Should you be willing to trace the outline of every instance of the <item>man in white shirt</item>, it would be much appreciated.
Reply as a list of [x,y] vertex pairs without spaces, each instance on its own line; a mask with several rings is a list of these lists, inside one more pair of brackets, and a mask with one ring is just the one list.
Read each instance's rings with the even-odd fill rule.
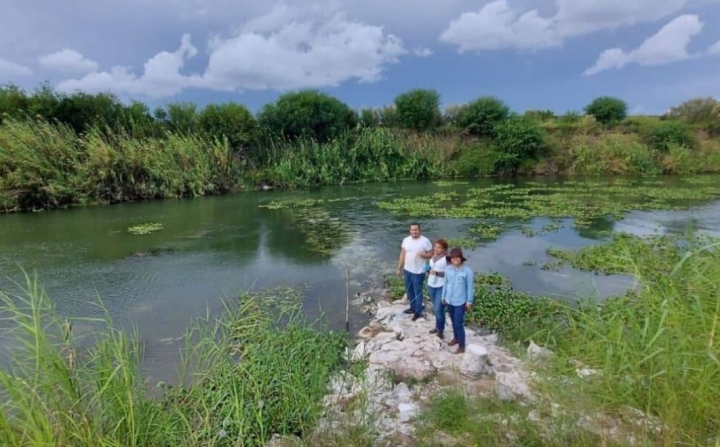
[[410,302],[410,308],[404,312],[408,314],[413,314],[413,321],[417,320],[421,316],[424,309],[423,296],[423,287],[425,275],[425,270],[426,260],[432,256],[432,244],[429,239],[421,235],[420,225],[417,223],[410,224],[410,235],[405,238],[402,243],[397,272],[398,277],[404,277],[408,299]]

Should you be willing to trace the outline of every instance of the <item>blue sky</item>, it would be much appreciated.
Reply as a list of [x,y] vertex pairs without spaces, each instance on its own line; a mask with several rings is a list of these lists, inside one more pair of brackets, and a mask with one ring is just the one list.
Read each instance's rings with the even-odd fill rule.
[[363,0],[295,0],[258,2],[244,0],[91,0],[0,0],[0,84],[11,83],[32,89],[45,79],[61,91],[113,92],[124,99],[139,99],[153,106],[175,101],[212,102],[240,101],[254,111],[283,92],[303,88],[319,88],[358,108],[388,105],[398,93],[417,87],[438,89],[444,105],[460,104],[481,95],[494,95],[506,101],[514,110],[549,109],[559,113],[581,109],[596,96],[610,94],[627,100],[631,113],[662,113],[672,105],[697,96],[720,96],[720,0],[392,0]]

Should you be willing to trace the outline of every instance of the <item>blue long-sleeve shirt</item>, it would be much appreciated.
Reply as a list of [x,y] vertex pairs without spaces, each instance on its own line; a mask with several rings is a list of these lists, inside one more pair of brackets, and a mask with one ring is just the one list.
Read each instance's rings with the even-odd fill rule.
[[460,306],[466,304],[473,304],[474,299],[473,278],[473,271],[468,267],[464,265],[457,269],[454,265],[449,265],[445,271],[445,279],[441,297],[450,305],[455,306]]

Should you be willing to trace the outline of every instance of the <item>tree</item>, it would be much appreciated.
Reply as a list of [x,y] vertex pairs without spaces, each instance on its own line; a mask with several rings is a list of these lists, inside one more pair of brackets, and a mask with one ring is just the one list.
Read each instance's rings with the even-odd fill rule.
[[685,121],[690,124],[710,124],[720,122],[720,101],[714,98],[709,97],[707,98],[697,98],[689,100],[671,108],[665,115],[666,118]]
[[419,131],[424,131],[431,130],[437,127],[441,121],[440,102],[440,97],[438,91],[431,89],[415,89],[408,92],[398,95],[394,101],[397,123],[403,128]]
[[271,134],[293,139],[303,137],[310,137],[319,142],[329,141],[357,125],[358,119],[357,114],[343,102],[329,95],[313,90],[303,90],[282,95],[273,103],[265,105],[258,116],[259,125],[271,133]]
[[231,147],[238,149],[249,146],[254,140],[256,136],[257,126],[256,120],[252,114],[247,108],[240,104],[234,103],[228,103],[224,104],[211,104],[205,107],[199,115],[199,126],[202,132],[209,136],[221,139],[226,137]]
[[457,122],[460,127],[466,130],[469,134],[479,136],[491,136],[496,125],[508,117],[510,113],[510,108],[502,101],[494,97],[489,96],[485,96],[476,99],[461,108],[458,114]]
[[495,137],[494,139],[499,153],[499,157],[496,161],[496,167],[499,171],[510,172],[516,171],[522,161],[529,158],[535,158],[545,149],[545,138],[544,133],[537,121],[531,118],[517,116],[513,116],[503,121],[496,126],[494,130]]
[[627,115],[627,104],[622,100],[618,98],[606,96],[598,97],[585,107],[585,113],[594,116],[597,121],[605,125],[618,123],[625,119]]

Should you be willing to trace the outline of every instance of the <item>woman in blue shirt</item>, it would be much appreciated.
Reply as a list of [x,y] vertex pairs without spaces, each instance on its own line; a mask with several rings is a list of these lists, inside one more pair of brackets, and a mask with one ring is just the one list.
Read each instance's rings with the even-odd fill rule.
[[447,260],[449,264],[445,271],[445,279],[442,292],[442,303],[446,305],[448,309],[452,323],[454,336],[453,340],[449,342],[449,346],[459,345],[456,354],[461,354],[465,352],[465,339],[464,320],[465,312],[470,310],[474,300],[473,279],[473,272],[469,267],[463,264],[466,260],[460,248],[453,248],[447,257]]

